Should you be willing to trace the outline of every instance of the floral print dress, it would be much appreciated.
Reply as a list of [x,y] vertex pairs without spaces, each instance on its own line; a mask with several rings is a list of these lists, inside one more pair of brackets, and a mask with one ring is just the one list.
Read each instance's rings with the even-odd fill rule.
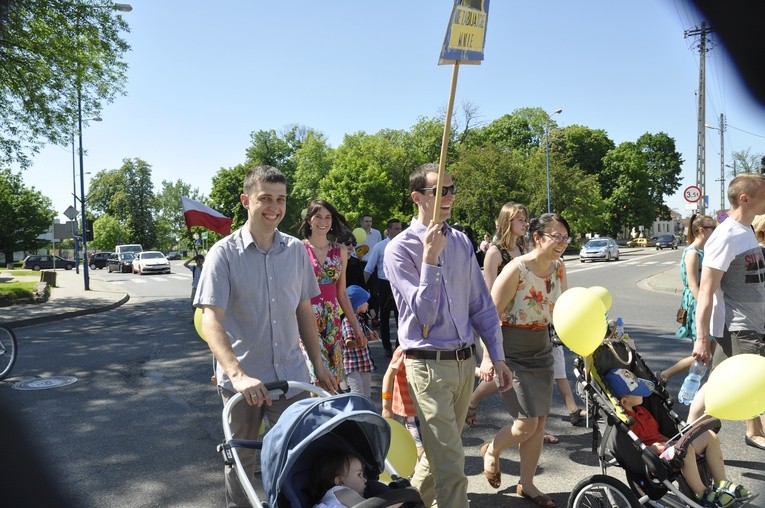
[[[341,317],[342,312],[337,297],[337,283],[340,278],[342,269],[341,246],[335,242],[330,244],[324,264],[320,264],[310,244],[306,240],[305,245],[312,263],[321,294],[311,299],[312,306],[316,318],[320,336],[320,349],[325,366],[334,377],[338,384],[343,376],[342,338]],[[309,360],[308,364],[312,381],[316,380],[312,365]]]

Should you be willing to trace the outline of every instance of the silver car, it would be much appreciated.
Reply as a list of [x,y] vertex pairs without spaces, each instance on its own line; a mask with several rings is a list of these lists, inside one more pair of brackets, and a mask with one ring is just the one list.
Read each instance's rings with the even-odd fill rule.
[[619,248],[614,239],[607,237],[600,237],[592,239],[585,244],[580,251],[579,257],[581,262],[583,263],[588,260],[592,261],[597,260],[601,260],[610,261],[619,259]]

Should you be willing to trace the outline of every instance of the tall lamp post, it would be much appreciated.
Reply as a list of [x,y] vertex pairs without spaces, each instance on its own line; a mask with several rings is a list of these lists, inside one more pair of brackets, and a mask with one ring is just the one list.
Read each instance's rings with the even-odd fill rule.
[[[87,255],[87,239],[86,216],[86,203],[84,177],[83,147],[82,138],[82,88],[79,75],[78,74],[77,91],[78,129],[79,147],[80,185],[80,195],[82,226],[82,234],[81,238],[82,244],[84,289],[89,291],[89,267]],[[122,12],[129,12],[133,10],[131,4],[115,3],[110,3],[99,6],[103,8],[110,9]]]
[[[73,186],[73,201],[74,199],[73,207],[76,212],[78,200],[76,186],[76,168],[75,145],[75,137],[73,132],[72,135],[72,164]],[[75,268],[76,273],[79,274],[79,245],[77,233],[76,216],[73,221],[73,234],[74,246]],[[102,117],[96,116],[85,121],[94,121],[98,122],[102,121]]]
[[562,109],[558,109],[551,115],[549,115],[548,119],[545,123],[545,130],[546,152],[546,173],[547,195],[547,212],[550,213],[551,211],[551,201],[550,178],[550,169],[549,146],[549,122],[552,116],[552,115],[559,114],[562,112]]

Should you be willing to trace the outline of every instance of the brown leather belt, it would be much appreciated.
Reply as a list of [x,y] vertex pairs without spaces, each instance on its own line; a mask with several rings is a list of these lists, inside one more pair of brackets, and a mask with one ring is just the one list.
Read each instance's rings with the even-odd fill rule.
[[475,354],[475,345],[470,345],[472,346],[457,350],[438,350],[410,349],[405,351],[405,357],[410,359],[431,360],[452,360],[461,361],[469,359]]

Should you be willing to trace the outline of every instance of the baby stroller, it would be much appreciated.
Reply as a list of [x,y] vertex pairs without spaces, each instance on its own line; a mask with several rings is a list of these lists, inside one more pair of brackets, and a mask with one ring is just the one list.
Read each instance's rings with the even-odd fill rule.
[[[235,394],[223,408],[222,418],[225,440],[217,449],[223,454],[225,464],[235,468],[237,476],[252,506],[268,508],[300,508],[312,506],[309,493],[313,465],[317,457],[329,451],[343,451],[352,452],[364,459],[365,474],[368,480],[365,502],[355,505],[359,508],[376,508],[404,502],[413,507],[422,505],[419,493],[404,479],[398,477],[385,458],[389,450],[391,432],[388,423],[377,413],[374,405],[367,397],[356,394],[342,394],[333,396],[311,384],[293,381],[283,381],[265,384],[273,398],[293,389],[308,391],[320,397],[299,400],[290,406],[265,436],[262,442],[233,439],[229,422],[231,412],[236,403],[245,403],[242,394]],[[253,473],[244,470],[237,448],[261,449],[261,478],[267,501],[261,502],[252,483]],[[386,468],[394,482],[387,486],[377,481],[379,474]]]
[[[569,496],[568,507],[638,507],[643,506],[689,508],[702,508],[680,472],[689,443],[702,432],[719,430],[721,423],[718,419],[708,416],[689,426],[671,409],[673,400],[663,384],[659,382],[640,356],[626,341],[608,336],[589,358],[576,357],[574,369],[578,391],[586,393],[593,418],[593,452],[598,454],[602,474],[589,477],[578,483]],[[669,460],[665,460],[644,444],[629,428],[632,420],[622,409],[617,400],[608,390],[603,381],[605,374],[613,368],[626,368],[637,376],[654,382],[655,392],[644,399],[643,405],[658,421],[661,434],[671,437],[670,444],[674,444],[675,455]],[[704,484],[711,485],[713,481],[703,456],[699,454],[697,462]],[[616,478],[607,475],[607,468],[617,465],[625,470],[628,486]],[[601,438],[598,419],[601,415],[605,419],[606,427]],[[738,501],[729,506],[739,507],[749,503],[749,499],[744,502]]]

